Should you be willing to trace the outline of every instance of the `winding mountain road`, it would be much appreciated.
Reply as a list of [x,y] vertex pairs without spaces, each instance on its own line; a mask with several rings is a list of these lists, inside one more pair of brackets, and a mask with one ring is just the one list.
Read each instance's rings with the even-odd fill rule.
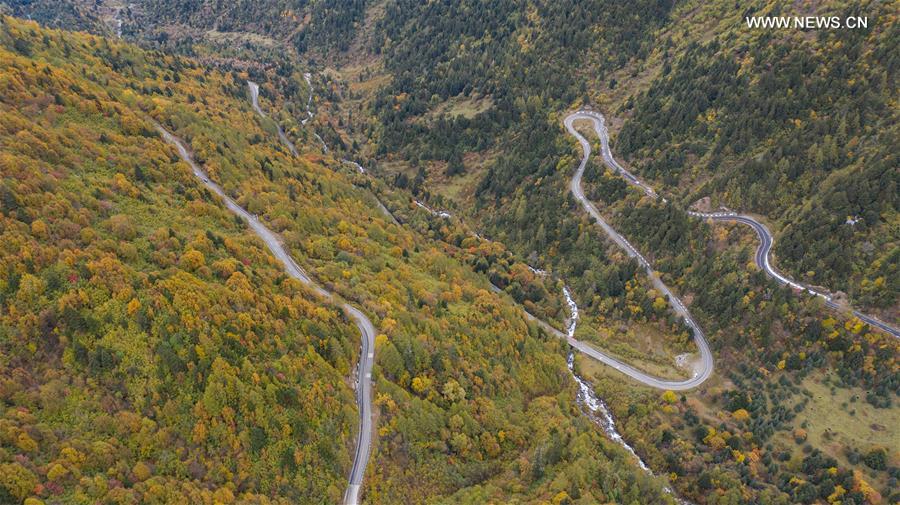
[[[715,221],[735,222],[749,226],[755,231],[760,241],[759,245],[756,251],[754,260],[756,265],[769,276],[781,284],[796,290],[805,292],[823,299],[826,306],[837,311],[843,311],[847,309],[835,301],[830,293],[819,291],[809,286],[798,283],[783,275],[770,264],[771,250],[774,244],[774,238],[766,226],[752,217],[731,212],[725,212],[707,213],[690,211],[687,213],[693,217]],[[887,333],[896,338],[900,338],[900,330],[872,316],[867,315],[855,309],[850,309],[850,313],[862,321]]]
[[207,188],[220,197],[231,212],[243,219],[284,267],[287,274],[307,285],[318,295],[327,301],[337,303],[353,321],[361,333],[361,351],[357,375],[356,397],[360,417],[359,422],[357,443],[348,485],[343,502],[347,505],[357,505],[363,480],[370,454],[373,428],[372,419],[372,393],[371,374],[374,361],[374,341],[376,332],[373,324],[363,312],[336,297],[314,282],[285,249],[276,235],[251,214],[230,198],[221,186],[210,180],[208,176],[194,161],[189,151],[181,140],[157,123],[153,123],[165,141],[176,148],[180,157],[191,167],[193,173]]
[[[735,222],[749,226],[754,229],[760,240],[755,256],[755,264],[769,276],[781,284],[800,292],[805,292],[823,299],[827,307],[840,312],[847,309],[835,301],[830,293],[820,291],[792,280],[782,274],[772,266],[770,259],[774,238],[766,226],[751,216],[730,212],[705,213],[689,211],[689,216],[716,221]],[[656,192],[619,164],[612,155],[609,145],[609,137],[604,116],[598,112],[581,110],[573,113],[566,117],[565,124],[568,131],[579,138],[583,148],[589,152],[590,144],[571,126],[575,120],[586,120],[591,122],[594,130],[601,141],[601,154],[606,165],[619,173],[630,183],[644,191],[649,196],[655,199],[659,198]],[[872,316],[867,315],[855,309],[850,309],[851,313],[862,321],[900,339],[900,330]],[[577,175],[580,189],[580,179],[585,163],[584,159]],[[573,178],[573,193],[575,188]]]
[[[591,153],[591,144],[574,127],[574,121],[584,119],[592,121],[599,135],[602,120],[589,111],[579,111],[566,117],[564,122],[567,131],[579,141],[583,151],[583,157],[570,183],[570,190],[585,210],[596,222],[611,240],[630,256],[637,259],[647,273],[655,289],[667,297],[674,312],[683,318],[685,322],[691,329],[699,351],[700,359],[696,372],[690,379],[679,381],[662,379],[647,374],[596,349],[589,345],[574,338],[571,331],[566,335],[543,322],[542,326],[558,336],[566,338],[570,346],[599,361],[644,384],[655,388],[673,390],[687,390],[699,386],[712,375],[714,364],[712,354],[703,332],[679,298],[668,288],[656,274],[648,261],[620,234],[605,221],[596,208],[584,195],[581,181]],[[619,166],[619,171],[635,184],[642,186],[649,195],[655,195],[651,188],[645,186],[635,177]]]
[[[363,339],[357,382],[357,401],[360,417],[359,437],[354,455],[354,459],[344,500],[345,505],[357,505],[364,475],[369,459],[371,447],[372,419],[371,404],[372,390],[371,371],[374,360],[374,327],[364,314],[348,304],[343,304],[344,308],[358,323]],[[253,108],[263,118],[267,117],[260,107],[258,101],[258,84],[248,80]],[[298,152],[279,126],[278,131],[280,140],[288,146],[292,154],[296,157]],[[375,195],[374,199],[379,209],[396,224],[400,224]],[[309,108],[312,98],[312,87],[309,74],[303,74],[310,87],[310,96],[307,106],[308,119],[313,117]],[[342,162],[352,164],[360,173],[365,174],[365,169],[357,163],[349,160],[341,160]],[[358,322],[363,321],[365,329]],[[327,145],[324,150],[327,154]]]
[[709,360],[707,365],[705,360],[700,363],[701,368],[688,380],[674,380],[664,379],[652,376],[599,350],[586,343],[576,339],[570,334],[561,331],[523,309],[527,319],[533,321],[550,334],[565,340],[574,349],[630,377],[636,381],[653,388],[663,390],[684,391],[696,388],[711,376],[713,369],[711,353],[709,353]]
[[[255,111],[263,118],[267,118],[267,115],[262,110],[259,105],[258,99],[259,95],[259,87],[257,83],[251,81],[247,81],[251,96],[252,105]],[[282,141],[294,156],[298,156],[298,152],[294,144],[290,141],[281,127],[276,121],[277,132],[280,140]]]

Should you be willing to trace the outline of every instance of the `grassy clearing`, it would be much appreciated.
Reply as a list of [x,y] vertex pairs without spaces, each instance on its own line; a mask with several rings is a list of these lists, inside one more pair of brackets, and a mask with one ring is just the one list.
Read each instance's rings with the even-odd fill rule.
[[667,335],[652,324],[636,323],[611,327],[608,323],[604,324],[586,316],[581,322],[575,335],[580,339],[592,343],[598,348],[646,372],[662,377],[675,379],[688,377],[691,370],[678,368],[675,363],[676,356],[684,352],[673,348],[668,341]]
[[896,449],[900,446],[900,407],[896,406],[886,409],[875,408],[865,400],[866,391],[860,388],[832,388],[826,381],[830,375],[820,374],[805,379],[801,385],[810,393],[810,400],[806,407],[796,418],[796,423],[799,427],[805,422],[809,441],[813,446],[821,448],[839,460],[846,460],[842,448],[846,446],[854,447],[864,454],[874,447],[894,448],[891,454],[894,465],[900,458]]
[[429,166],[429,187],[435,192],[465,207],[467,202],[471,201],[478,184],[483,178],[489,165],[496,159],[497,153],[493,151],[473,152],[465,153],[464,158],[465,173],[448,178],[444,173],[446,169],[446,163],[435,163]]
[[482,179],[484,172],[480,166],[470,168],[467,163],[467,171],[463,174],[452,178],[448,178],[445,184],[441,185],[438,192],[449,199],[463,203],[466,199],[469,193],[473,192],[478,183]]
[[204,37],[211,42],[217,44],[242,44],[246,43],[256,47],[272,48],[278,45],[278,41],[258,34],[245,32],[226,32],[210,30],[204,33]]
[[428,119],[436,118],[443,114],[450,117],[461,116],[470,119],[481,113],[490,109],[493,105],[493,99],[489,96],[471,95],[473,96],[457,96],[439,104],[426,114],[423,118]]
[[[831,386],[829,382],[838,382],[831,372],[815,374],[805,378],[801,384],[803,395],[795,397],[799,403],[803,397],[808,398],[806,405],[793,421],[793,428],[776,433],[773,439],[778,445],[792,453],[792,461],[800,461],[805,457],[804,446],[813,446],[838,461],[840,465],[861,469],[866,479],[877,488],[887,488],[887,473],[873,471],[861,460],[856,463],[850,461],[848,449],[853,449],[863,458],[873,448],[885,448],[888,452],[888,466],[900,465],[900,454],[897,449],[900,445],[900,407],[895,405],[887,409],[878,409],[865,401],[866,390],[855,387],[848,388]],[[798,443],[793,436],[801,429],[806,432],[806,439]]]
[[[608,348],[595,345],[591,346],[595,348],[648,374],[667,379],[683,379],[688,378],[689,374],[676,368],[674,365],[670,366],[631,355],[627,355]],[[611,371],[612,373],[621,378],[623,375],[601,363],[596,364]]]

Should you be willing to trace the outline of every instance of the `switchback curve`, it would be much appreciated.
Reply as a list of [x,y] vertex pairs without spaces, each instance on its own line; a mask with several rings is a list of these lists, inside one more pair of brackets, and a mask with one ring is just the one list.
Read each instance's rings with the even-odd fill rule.
[[[585,210],[596,222],[611,240],[631,257],[635,258],[645,270],[655,289],[665,295],[674,312],[683,318],[686,324],[691,328],[700,356],[699,370],[689,379],[681,381],[666,380],[651,376],[596,349],[576,339],[570,335],[565,336],[570,345],[580,351],[649,386],[661,389],[676,390],[685,390],[695,388],[704,382],[712,375],[714,367],[712,353],[702,330],[692,317],[689,311],[680,300],[662,281],[656,274],[648,261],[620,234],[605,221],[596,208],[584,195],[581,182],[591,151],[591,144],[574,127],[574,120],[585,119],[594,122],[595,129],[599,131],[602,121],[589,112],[576,112],[566,117],[564,123],[567,131],[579,141],[583,151],[583,157],[570,183],[570,190]],[[643,186],[633,175],[621,168],[622,173],[630,176],[629,180],[638,185]],[[644,188],[648,194],[655,195],[649,187]]]
[[[847,309],[836,302],[831,294],[797,282],[784,275],[771,265],[771,250],[774,244],[774,238],[766,226],[751,216],[728,211],[709,213],[688,211],[689,216],[710,220],[736,222],[752,227],[761,241],[755,256],[755,264],[774,280],[795,290],[822,298],[826,306],[834,310],[843,311]],[[595,132],[601,140],[601,153],[605,164],[621,175],[630,183],[643,191],[653,199],[660,198],[654,190],[619,164],[612,155],[609,145],[609,137],[604,116],[597,111],[579,110],[568,115],[565,120],[567,130],[574,134],[578,135],[571,126],[574,121],[580,119],[590,121]],[[874,317],[865,314],[855,309],[849,308],[850,313],[862,321],[900,339],[900,332],[897,328]]]

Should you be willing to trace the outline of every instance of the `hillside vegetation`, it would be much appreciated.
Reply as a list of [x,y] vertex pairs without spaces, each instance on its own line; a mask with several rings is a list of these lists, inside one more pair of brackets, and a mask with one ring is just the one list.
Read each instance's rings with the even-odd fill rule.
[[[701,6],[690,3],[637,5],[598,1],[574,5],[466,2],[452,5],[390,2],[377,26],[384,34],[386,47],[381,53],[392,81],[373,97],[372,107],[379,120],[377,153],[392,159],[399,153],[407,160],[410,175],[425,167],[425,188],[439,195],[457,173],[477,172],[460,204],[478,203],[485,211],[474,213],[494,234],[510,233],[512,219],[527,207],[518,236],[507,237],[520,253],[540,252],[564,242],[562,217],[553,211],[560,199],[562,182],[547,190],[562,152],[560,118],[549,113],[587,104],[602,109],[620,135],[614,137],[614,150],[641,175],[687,206],[704,196],[737,210],[762,214],[772,220],[777,236],[775,253],[785,269],[799,280],[848,293],[856,305],[883,310],[888,320],[897,317],[897,178],[894,146],[896,138],[896,56],[890,51],[899,36],[895,13],[885,4],[871,1],[851,9],[825,4],[806,14],[845,16],[864,13],[871,20],[869,29],[808,32],[797,30],[749,30],[742,16],[794,14],[780,7],[758,6],[740,10],[715,3]],[[428,114],[439,103],[458,96],[490,96],[494,106],[472,117]],[[452,161],[464,158],[473,160],[468,167]]]
[[[204,0],[143,0],[126,17],[126,36],[152,48],[192,55],[228,73],[214,71],[189,60],[129,49],[124,60],[100,40],[75,52],[78,58],[99,58],[104,72],[65,70],[78,86],[134,115],[137,131],[150,132],[140,110],[176,131],[229,193],[280,232],[300,263],[328,287],[364,309],[379,327],[376,380],[379,438],[366,484],[366,498],[381,503],[599,502],[652,503],[671,499],[577,411],[561,344],[526,324],[511,299],[558,326],[567,314],[559,292],[567,282],[582,313],[577,336],[638,366],[670,373],[675,354],[692,351],[689,333],[649,284],[641,268],[603,237],[571,197],[568,185],[582,152],[560,124],[568,111],[588,105],[606,115],[614,156],[667,198],[652,201],[592,158],[584,177],[585,192],[609,222],[633,243],[685,303],[711,341],[716,373],[701,387],[682,396],[638,387],[610,368],[579,356],[575,366],[609,405],[625,438],[656,473],[667,477],[677,496],[702,504],[871,504],[899,502],[897,428],[880,420],[896,418],[900,388],[900,341],[765,276],[752,261],[758,240],[748,228],[689,218],[690,206],[723,206],[757,215],[775,234],[774,264],[793,279],[847,294],[852,306],[898,324],[897,123],[897,11],[889,1],[835,2],[614,1],[304,2],[265,0],[224,5]],[[339,388],[354,363],[355,336],[336,312],[322,338],[306,337]],[[870,27],[857,30],[753,30],[743,18],[760,15],[865,15]],[[44,89],[40,59],[47,51],[42,31],[23,24],[27,45],[6,44],[36,84],[16,90]],[[277,145],[274,124],[251,115],[243,81],[249,76],[262,85],[263,106],[300,147],[299,160]],[[311,412],[315,419],[341,419],[329,449],[343,459],[352,438],[353,410],[342,400],[343,417]],[[370,175],[341,175],[348,168],[325,154],[311,133],[324,137],[332,153],[362,162]],[[194,185],[162,177],[156,182],[186,199]],[[339,472],[319,477],[329,499],[341,493]],[[266,494],[231,479],[203,481],[208,489],[229,484],[237,492]],[[309,89],[302,73],[311,71],[315,117],[303,127]],[[404,225],[396,226],[375,208],[371,189]],[[452,218],[428,215],[411,198],[453,214]],[[66,0],[48,8],[61,16],[81,0]],[[16,271],[39,276],[30,259],[16,261]],[[174,159],[151,132],[140,139]],[[39,477],[48,467],[15,461]],[[552,272],[545,280],[535,275],[524,263]],[[24,220],[20,234],[38,234]]]
[[648,178],[662,183],[667,192],[683,195],[685,205],[702,196],[712,197],[712,203],[767,216],[775,222],[781,236],[775,251],[782,267],[803,282],[843,290],[857,303],[886,310],[896,320],[900,290],[898,218],[900,187],[897,149],[898,129],[896,72],[899,61],[895,50],[900,31],[895,14],[884,4],[873,2],[853,8],[822,9],[820,14],[867,14],[871,24],[868,30],[823,31],[813,34],[760,31],[747,41],[736,35],[721,36],[707,42],[689,44],[679,56],[668,58],[660,76],[644,92],[636,95],[625,107],[631,111],[616,144],[618,152]]
[[[668,313],[655,308],[640,271],[600,237],[568,194],[568,181],[581,154],[561,129],[561,112],[586,104],[602,110],[610,121],[616,154],[671,199],[669,205],[650,201],[594,162],[585,177],[588,193],[604,214],[652,260],[664,279],[688,300],[692,312],[711,338],[722,380],[673,403],[623,387],[614,372],[596,373],[597,388],[626,424],[627,438],[653,461],[652,468],[674,474],[677,491],[702,503],[812,503],[839,500],[849,504],[895,500],[897,452],[877,443],[878,424],[869,424],[863,438],[850,427],[838,428],[832,437],[807,439],[809,395],[822,388],[893,413],[898,394],[897,341],[849,317],[828,313],[820,303],[779,287],[751,265],[756,238],[745,230],[687,218],[683,210],[703,196],[738,210],[765,214],[776,234],[775,262],[796,279],[849,293],[851,302],[897,321],[896,161],[893,149],[896,126],[895,56],[886,53],[897,41],[896,15],[887,5],[871,1],[851,11],[826,2],[803,14],[869,15],[869,30],[749,32],[742,24],[744,15],[794,14],[783,7],[760,5],[738,9],[720,2],[633,6],[600,1],[561,6],[532,2],[429,4],[390,2],[376,26],[387,35],[380,54],[391,81],[371,97],[373,150],[396,185],[464,214],[490,235],[539,266],[549,266],[570,283],[587,320],[579,334],[617,351],[630,344],[609,328],[663,326],[668,343],[677,347],[683,336],[659,323]],[[434,113],[446,100],[490,96],[493,106],[474,116]],[[805,378],[816,369],[836,372],[824,386],[822,377]],[[835,411],[858,413],[851,404],[834,404]],[[864,397],[849,393],[862,383],[868,392]]]
[[300,285],[288,280],[266,251],[194,179],[158,138],[141,110],[178,102],[187,113],[203,104],[189,105],[189,92],[202,93],[212,102],[237,99],[222,92],[226,76],[203,71],[184,61],[144,52],[97,38],[42,30],[11,18],[2,19],[3,100],[2,217],[3,240],[0,336],[4,411],[2,445],[4,500],[19,502],[29,496],[58,496],[70,502],[134,499],[161,502],[211,500],[243,493],[248,500],[279,495],[286,502],[341,496],[356,419],[352,392],[344,382],[358,344],[356,331],[336,309],[324,306]]
[[490,291],[487,278],[444,252],[446,244],[388,223],[366,192],[354,186],[332,159],[312,154],[293,159],[251,111],[243,77],[201,67],[194,62],[87,35],[49,30],[4,16],[1,35],[3,144],[1,196],[3,228],[0,337],[3,414],[0,432],[0,489],[6,502],[37,498],[52,502],[228,502],[331,503],[339,500],[346,482],[357,417],[348,378],[358,348],[357,333],[342,314],[287,277],[255,238],[202,186],[152,128],[151,117],[189,142],[196,159],[238,202],[278,232],[295,257],[321,283],[369,313],[381,333],[377,340],[376,392],[378,439],[366,480],[366,497],[373,503],[423,502],[427,499],[474,504],[509,496],[526,503],[557,498],[596,502],[670,501],[659,483],[634,466],[632,458],[579,413],[562,343],[527,325],[518,307]]

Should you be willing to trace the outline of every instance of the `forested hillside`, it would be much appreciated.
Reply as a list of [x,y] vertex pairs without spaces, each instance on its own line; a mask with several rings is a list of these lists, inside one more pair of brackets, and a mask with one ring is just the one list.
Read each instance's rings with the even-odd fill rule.
[[[897,307],[897,173],[895,167],[896,112],[889,104],[896,100],[896,16],[885,3],[870,2],[850,10],[820,6],[817,15],[865,13],[873,21],[867,30],[824,31],[807,35],[800,31],[751,31],[740,23],[754,8],[739,11],[718,5],[699,10],[688,3],[676,7],[668,3],[640,6],[598,1],[570,6],[466,3],[450,5],[391,2],[378,25],[385,38],[384,60],[392,78],[372,103],[380,123],[378,154],[404,153],[414,171],[423,164],[434,181],[431,193],[441,193],[442,185],[468,184],[478,189],[475,200],[492,210],[479,216],[497,216],[493,208],[510,217],[525,202],[536,211],[525,220],[532,226],[522,251],[546,249],[539,229],[561,229],[557,216],[546,216],[540,185],[528,184],[552,172],[561,151],[552,148],[559,121],[546,113],[586,103],[602,108],[616,125],[625,120],[614,147],[637,171],[679,197],[685,207],[704,195],[733,209],[761,213],[772,220],[779,235],[776,252],[786,270],[802,281],[846,292],[859,304],[885,310],[891,319]],[[493,105],[473,117],[445,113],[428,119],[431,108],[457,96],[489,97]],[[453,180],[468,169],[477,171],[478,184]],[[710,14],[727,16],[712,25],[719,33],[709,38]],[[473,164],[449,170],[450,160],[468,158]],[[510,227],[489,225],[500,234]]]
[[99,31],[106,31],[96,3],[85,1],[31,0],[4,0],[0,5],[0,14],[9,14],[25,18],[29,18],[48,26],[65,27],[70,30]]
[[[612,410],[625,438],[657,475],[665,475],[676,495],[700,504],[898,503],[900,456],[896,448],[900,387],[899,340],[766,277],[753,263],[758,239],[748,228],[690,218],[688,207],[725,207],[759,216],[775,234],[774,265],[800,282],[846,293],[851,304],[897,325],[900,308],[897,167],[897,11],[889,1],[840,2],[574,1],[349,2],[139,0],[126,11],[124,36],[154,49],[148,52],[82,35],[63,35],[6,18],[3,114],[8,166],[43,166],[37,185],[23,168],[3,170],[0,203],[11,239],[0,265],[6,420],[1,456],[8,482],[35,483],[35,496],[144,496],[154,484],[177,483],[182,493],[212,493],[337,501],[344,486],[356,418],[348,376],[357,353],[357,334],[341,315],[283,276],[261,248],[196,183],[150,128],[150,116],[189,141],[195,156],[235,199],[278,231],[299,262],[327,287],[363,309],[379,327],[375,375],[379,433],[364,492],[373,503],[657,503],[672,499],[578,411],[562,344],[525,322],[512,300],[559,327],[568,313],[560,293],[565,282],[581,310],[577,336],[651,373],[675,374],[675,356],[694,351],[689,332],[650,284],[641,267],[608,241],[570,195],[569,182],[582,153],[560,124],[567,111],[588,105],[606,115],[615,156],[667,198],[652,200],[592,158],[584,177],[585,192],[608,222],[630,240],[681,298],[711,341],[716,373],[702,387],[682,395],[651,390],[584,356],[574,363]],[[203,305],[187,312],[202,321],[195,333],[153,321],[185,312],[167,278],[189,278],[206,297],[226,299],[239,273],[256,306],[279,307],[286,297],[299,308],[257,316],[248,302],[214,305],[221,320],[242,323],[214,328]],[[745,15],[866,15],[870,27],[857,30],[753,30],[744,25]],[[46,20],[83,19],[85,28],[106,33],[111,19],[90,23],[112,1],[17,4],[20,13],[44,9]],[[214,416],[202,400],[217,360],[231,367],[243,393]],[[113,255],[130,277],[104,297],[95,294],[90,262]],[[246,78],[261,83],[263,107],[301,149],[297,160],[279,146],[273,121],[256,118],[246,98]],[[61,459],[67,443],[90,459],[95,441],[116,438],[116,457],[76,468]],[[70,330],[62,309],[74,299],[82,312],[103,314]],[[99,419],[144,418],[135,432],[111,434]],[[65,410],[42,407],[57,389],[71,391]],[[190,377],[193,387],[168,404],[174,381]],[[349,175],[339,156],[360,161],[369,172]],[[370,191],[380,198],[402,225],[378,212]],[[424,211],[412,199],[454,214],[450,219]],[[260,411],[282,414],[254,432]],[[310,87],[315,118],[303,124]],[[20,432],[38,445],[30,452],[19,445]],[[20,500],[28,486],[2,484]],[[103,402],[87,402],[106,390],[120,391]],[[65,195],[50,207],[38,195]],[[192,55],[199,60],[165,56],[156,50]],[[72,429],[73,411],[90,418]],[[551,271],[544,279],[525,263]],[[152,473],[137,479],[138,462]],[[326,154],[314,132],[332,147]]]
[[207,73],[184,61],[145,53],[100,39],[48,31],[5,17],[2,22],[2,201],[3,227],[0,338],[3,358],[2,489],[4,503],[18,503],[31,495],[74,503],[117,498],[162,502],[214,500],[225,502],[240,493],[250,500],[278,493],[286,502],[341,496],[356,419],[352,392],[343,381],[357,348],[357,334],[336,309],[325,306],[297,283],[288,281],[266,251],[205,192],[158,138],[141,109],[179,101],[190,112],[189,92],[234,102],[237,98],[223,93],[224,75]]
[[[544,113],[564,108],[587,93],[588,87],[578,68],[597,57],[595,64],[616,67],[637,54],[645,54],[652,39],[649,35],[666,17],[670,3],[649,1],[627,6],[619,2],[530,2],[509,0],[505,2],[462,1],[444,4],[407,1],[388,1],[384,16],[378,21],[376,33],[384,39],[384,65],[390,71],[391,83],[380,90],[373,105],[382,129],[378,145],[381,152],[400,153],[417,160],[449,161],[454,154],[482,150],[490,146],[500,131],[515,127],[521,113],[538,108]],[[470,120],[449,115],[431,122],[409,121],[445,100],[478,93],[490,97],[494,106]],[[514,184],[533,170],[521,170],[508,184]]]
[[[811,503],[838,499],[848,503],[890,501],[898,454],[883,445],[897,434],[878,438],[882,419],[893,419],[897,397],[896,342],[855,320],[827,312],[821,304],[780,288],[751,266],[755,237],[741,229],[687,218],[683,209],[704,196],[738,210],[765,214],[776,232],[776,262],[801,281],[847,291],[853,303],[882,310],[888,320],[896,320],[896,173],[892,150],[896,127],[893,58],[885,53],[896,38],[896,22],[885,4],[867,3],[859,8],[880,24],[859,33],[753,33],[742,30],[740,16],[755,13],[722,4],[641,6],[597,2],[557,9],[555,5],[417,4],[389,3],[377,26],[386,34],[381,54],[392,81],[373,96],[372,110],[379,122],[366,131],[377,140],[375,152],[398,185],[467,215],[484,230],[536,264],[549,267],[571,283],[588,323],[579,332],[606,347],[634,356],[668,311],[655,311],[641,271],[598,236],[569,195],[567,184],[578,160],[554,113],[589,103],[611,118],[615,151],[673,201],[666,206],[644,200],[618,177],[594,165],[585,176],[591,198],[683,296],[712,340],[723,379],[699,395],[662,403],[662,416],[646,410],[659,399],[622,387],[615,376],[581,360],[616,413],[628,420],[629,438],[654,459],[654,467],[676,474],[676,490],[702,503]],[[769,170],[765,150],[791,157],[795,184]],[[858,432],[816,416],[838,420],[847,414],[870,427]],[[676,120],[699,125],[688,133],[676,127]],[[832,155],[839,137],[852,146]],[[771,119],[785,114],[792,120],[774,124]],[[743,397],[745,388],[766,393]],[[641,22],[623,22],[639,12]],[[717,144],[722,152],[708,165]],[[707,123],[728,120],[710,130]],[[833,13],[827,4],[816,12]],[[866,401],[865,411],[851,404]],[[622,25],[632,30],[619,38]]]
[[207,29],[218,32],[253,34],[282,42],[303,52],[313,48],[322,51],[346,51],[353,36],[354,25],[361,22],[365,0],[330,0],[320,1],[298,0],[268,0],[249,2],[220,2],[208,0],[146,0],[138,3],[135,31],[143,38],[164,43],[171,37],[177,43],[185,34],[202,40]]
[[375,373],[378,437],[366,482],[366,500],[375,503],[421,502],[428,499],[470,504],[513,497],[524,502],[575,499],[590,502],[671,501],[659,482],[638,470],[629,454],[605,437],[579,410],[562,343],[529,326],[509,299],[492,293],[486,277],[443,252],[448,245],[388,223],[367,193],[350,182],[333,159],[312,154],[293,159],[250,108],[243,76],[203,68],[195,62],[93,37],[38,28],[37,24],[1,17],[3,152],[1,193],[3,228],[0,337],[3,414],[0,433],[0,488],[4,501],[91,503],[97,501],[334,503],[343,494],[357,418],[348,377],[358,349],[358,335],[342,313],[288,278],[256,239],[203,187],[153,129],[151,117],[188,141],[195,158],[237,201],[279,233],[294,256],[321,283],[366,311],[378,326]]
[[0,7],[7,6],[10,14],[30,18],[52,27],[115,35],[118,30],[118,21],[122,20],[121,33],[148,44],[191,52],[196,44],[208,43],[235,42],[261,47],[281,45],[303,52],[314,50],[322,53],[347,51],[357,26],[363,21],[365,0],[270,0],[227,2],[207,0],[140,0],[134,1],[112,0],[3,0]]
[[[699,197],[710,196],[714,204],[765,215],[776,221],[782,237],[776,252],[783,267],[804,282],[843,290],[864,305],[896,310],[900,293],[898,214],[900,179],[897,148],[898,131],[896,71],[899,62],[895,49],[900,36],[900,26],[886,5],[873,2],[863,10],[873,21],[869,30],[822,31],[813,37],[762,32],[735,51],[727,37],[689,46],[683,54],[667,62],[663,74],[625,106],[634,112],[624,124],[616,147],[646,177],[661,182],[667,192],[682,195],[686,204]],[[858,12],[850,8],[836,11],[846,15]]]

